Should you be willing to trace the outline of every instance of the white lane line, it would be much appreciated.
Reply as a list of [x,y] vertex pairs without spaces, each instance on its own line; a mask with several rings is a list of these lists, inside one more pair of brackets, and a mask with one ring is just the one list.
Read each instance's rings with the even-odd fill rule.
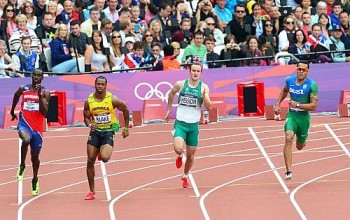
[[[81,181],[70,184],[60,187],[54,189],[43,193],[27,201],[20,206],[17,213],[17,220],[22,220],[23,216],[23,209],[30,203],[42,197],[55,192],[78,185],[82,184],[83,183],[87,183],[87,180],[83,180],[85,181]],[[173,162],[170,162],[166,163],[149,166],[143,167],[125,171],[120,172],[107,175],[108,176],[114,176],[129,173],[131,173],[135,171],[143,170],[151,168],[163,166],[171,164],[173,164]],[[94,179],[96,180],[100,179],[103,177],[98,177]]]
[[[85,180],[83,181],[77,182],[57,188],[54,189],[38,195],[38,196],[34,197],[26,202],[22,204],[18,210],[17,216],[18,220],[22,220],[23,210],[28,204],[42,197],[55,192],[58,191],[88,182]],[[173,162],[170,162],[166,163],[160,164],[144,167],[134,169],[110,174],[106,176],[115,176],[128,173],[132,173],[132,172],[146,169],[151,168],[159,167],[167,165],[173,164]],[[216,166],[202,169],[200,170],[195,171],[192,173],[197,173],[222,167],[224,167],[245,162],[253,161],[258,160],[263,158],[264,157],[261,157],[257,158],[249,159],[245,161],[240,161]],[[334,158],[339,157],[344,155],[335,155],[337,156],[333,156],[325,158],[314,160],[316,161]],[[179,175],[162,180],[164,181],[172,178],[179,177]],[[129,190],[129,193],[124,193],[123,197],[124,196],[135,190]],[[51,172],[53,173],[57,173],[67,171],[67,170],[62,170],[58,172]],[[313,162],[314,161],[308,161],[306,162],[299,163],[301,164]],[[114,210],[112,210],[113,214],[111,212],[110,215],[114,215]],[[48,173],[44,175],[51,175],[51,173]],[[101,178],[103,177],[97,177],[96,180]],[[72,168],[74,169],[69,169],[69,170],[73,170],[77,168]],[[114,203],[113,200],[110,203],[110,207],[112,202]],[[84,167],[78,167],[81,168],[86,168]],[[116,217],[112,218],[110,219],[116,219],[114,218]],[[147,185],[140,187],[141,188],[145,186]],[[300,164],[296,164],[294,165],[298,165]],[[16,181],[11,181],[14,182]],[[150,185],[152,184],[147,184]]]
[[[18,206],[22,204],[23,200],[23,179],[22,181],[18,181]],[[22,141],[19,137],[18,139],[18,168],[21,163],[21,151]]]
[[107,173],[105,163],[101,160],[100,159],[100,164],[103,180],[105,188],[106,193],[107,201],[110,201],[111,199],[111,193],[109,185]]
[[[62,135],[58,135],[48,136],[50,135],[50,131],[43,137],[44,139],[61,138],[81,137],[86,137],[86,135],[84,134],[72,134]],[[246,127],[236,127],[232,128],[226,127],[228,128],[222,127],[217,127],[219,128],[201,129],[203,131],[208,131],[227,130],[240,130],[248,128]],[[169,133],[168,129],[167,128],[165,132],[164,128],[163,130],[149,131],[137,131],[133,132],[133,135],[139,134],[143,134],[162,133]],[[333,123],[329,123],[327,124],[334,125],[340,125],[349,124],[349,122],[335,122]],[[257,126],[253,128],[274,128],[277,126],[271,125],[267,125],[265,126]],[[4,140],[17,140],[17,137],[13,137],[15,138],[0,138],[0,141]],[[321,126],[324,123],[319,123],[321,124],[314,124],[313,127]],[[80,129],[82,128],[75,128],[71,130],[75,130]],[[271,130],[274,131],[279,131],[282,129],[277,129],[275,130]],[[268,131],[264,131],[262,132],[266,132]],[[348,128],[343,128],[346,129]]]
[[289,193],[289,190],[287,186],[277,171],[274,165],[266,152],[263,147],[259,140],[254,131],[251,127],[248,127],[248,129],[257,145],[259,149],[263,155],[265,159],[269,165],[274,174],[282,187],[287,194]]
[[[200,206],[203,214],[206,220],[209,220],[210,218],[204,203],[206,198],[210,194],[219,189],[237,181],[252,177],[258,175],[267,173],[271,171],[272,170],[267,170],[258,173],[254,173],[237,179],[232,180],[216,187],[207,192],[201,196],[200,201]],[[310,163],[324,160],[338,158],[338,157],[342,157],[345,155],[335,155],[337,156],[332,156],[321,158],[320,158],[313,160],[306,161],[294,164],[294,166],[297,166],[306,164]],[[258,160],[259,159],[263,159],[263,157],[259,157],[261,158],[256,158],[248,160],[231,163],[230,165],[238,164],[240,163]],[[200,172],[208,170],[208,168],[207,169],[203,169],[195,172]],[[282,167],[278,167],[277,170],[282,169],[285,167],[283,165]],[[283,154],[279,154],[281,155],[271,156],[272,157],[280,156]],[[226,165],[220,165],[220,167],[224,167]]]
[[116,216],[114,210],[114,203],[124,196],[134,191],[138,190],[147,186],[151,185],[168,180],[178,177],[182,176],[180,175],[174,175],[176,176],[172,176],[161,179],[151,182],[147,183],[131,189],[123,193],[112,200],[111,201],[109,204],[110,219],[112,220],[116,220]]
[[324,125],[329,132],[339,145],[343,150],[348,157],[350,157],[350,153],[346,146],[345,146],[339,138],[329,126],[328,124],[324,124]]
[[308,181],[300,185],[293,190],[290,195],[290,199],[294,206],[297,208],[299,214],[299,210],[303,215],[300,217],[304,220],[306,220],[307,219],[305,215],[302,211],[300,207],[296,201],[295,198],[295,194],[296,194],[298,190],[307,185],[318,180],[328,176],[342,172],[348,170],[350,170],[350,168],[347,168],[343,169],[328,173],[315,178]]
[[188,176],[189,177],[191,184],[192,187],[195,193],[196,197],[196,198],[200,197],[200,193],[198,189],[197,185],[194,179],[192,174],[190,172]]
[[[30,200],[31,201],[40,198],[40,197],[59,190],[73,186],[83,183],[87,182],[85,181],[81,181],[83,182],[80,182],[64,186],[64,187],[57,188],[55,189],[40,195]],[[22,216],[22,210],[27,203],[22,205],[20,210],[19,211],[18,215]],[[119,174],[126,173],[135,171],[140,169],[136,169],[134,170],[130,170],[125,172],[119,173]],[[320,159],[318,160],[325,160],[325,159],[338,157],[340,156],[335,156],[331,157]],[[222,167],[230,165],[228,164],[224,164],[226,165],[215,166],[215,168]],[[214,168],[214,167],[210,168],[207,168],[202,171],[209,170]],[[118,175],[117,173],[107,175],[110,176]],[[161,164],[156,166],[155,167],[166,165],[167,164]],[[308,163],[312,161],[307,161],[309,162],[302,162],[304,163]],[[169,164],[173,164],[171,163],[166,163]],[[21,216],[20,220],[22,218]],[[342,156],[344,155],[339,155]],[[199,172],[201,171],[196,171]],[[51,174],[46,174],[49,175]],[[194,171],[193,173],[195,173]],[[27,202],[29,202],[28,200]]]
[[207,196],[218,189],[233,183],[244,179],[256,176],[262,174],[270,172],[270,170],[266,170],[261,172],[251,174],[246,176],[241,177],[237,179],[232,180],[216,187],[210,190],[203,195],[200,199],[200,207],[204,216],[205,220],[210,220],[210,217],[205,206],[204,202]]
[[[302,210],[298,204],[295,199],[295,195],[298,191],[298,190],[307,185],[320,179],[337,173],[350,169],[350,168],[346,168],[346,169],[339,170],[326,174],[320,176],[310,180],[300,185],[293,190],[290,195],[290,199],[292,203],[297,210],[300,215],[301,213],[301,218],[304,220],[306,220],[307,219],[305,215]],[[329,126],[328,124],[324,124],[325,127],[343,150],[345,152],[346,156],[350,157],[350,153],[349,151],[340,140],[334,132]]]

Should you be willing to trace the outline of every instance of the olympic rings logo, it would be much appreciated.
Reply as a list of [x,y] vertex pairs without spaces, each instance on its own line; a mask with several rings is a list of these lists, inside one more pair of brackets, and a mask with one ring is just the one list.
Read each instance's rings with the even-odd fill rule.
[[[158,98],[162,100],[163,102],[166,101],[167,103],[167,99],[170,92],[173,86],[171,83],[165,81],[161,81],[163,82],[159,82],[154,88],[150,83],[142,82],[135,86],[134,91],[135,96],[140,100],[147,100],[155,97],[154,96],[154,95]],[[164,86],[169,88],[165,93],[162,91],[160,89],[161,86],[165,87]],[[143,94],[145,95],[140,95],[140,89],[142,93],[142,91],[147,91]],[[146,87],[147,88],[142,88],[142,87]]]

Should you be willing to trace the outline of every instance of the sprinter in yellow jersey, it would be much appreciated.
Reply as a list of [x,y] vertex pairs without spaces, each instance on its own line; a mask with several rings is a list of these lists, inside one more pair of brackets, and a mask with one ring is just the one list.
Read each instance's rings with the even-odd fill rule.
[[[87,175],[89,184],[90,192],[86,195],[85,200],[93,200],[95,197],[95,192],[94,181],[95,171],[94,166],[97,155],[100,154],[101,160],[106,163],[110,159],[113,149],[115,131],[116,133],[119,129],[119,123],[115,114],[115,107],[123,113],[126,126],[129,122],[129,111],[125,103],[109,92],[106,91],[107,85],[107,78],[100,76],[95,79],[95,92],[89,95],[88,99],[84,102],[84,122],[90,129],[90,131],[87,143]],[[129,129],[125,127],[122,132],[122,137],[125,138],[129,135]]]

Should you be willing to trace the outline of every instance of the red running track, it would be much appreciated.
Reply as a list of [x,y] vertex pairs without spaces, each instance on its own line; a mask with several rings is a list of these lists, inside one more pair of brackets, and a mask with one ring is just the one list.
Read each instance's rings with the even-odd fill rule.
[[319,117],[314,116],[312,120],[308,144],[304,150],[298,152],[293,146],[293,180],[284,182],[284,163],[282,151],[284,142],[283,122],[269,121],[258,119],[239,119],[201,126],[200,143],[192,173],[193,180],[189,189],[183,189],[180,178],[182,170],[175,168],[175,154],[173,150],[171,132],[173,124],[150,125],[131,129],[131,135],[125,140],[118,136],[112,158],[105,166],[107,174],[105,178],[107,184],[103,181],[100,163],[96,162],[96,185],[97,195],[95,201],[85,201],[84,197],[88,190],[85,171],[87,128],[74,128],[52,129],[44,134],[44,147],[41,154],[40,181],[40,195],[36,197],[30,196],[30,185],[32,174],[29,157],[27,157],[26,177],[23,183],[23,202],[18,206],[18,182],[14,180],[18,162],[18,139],[15,131],[0,130],[0,141],[2,148],[0,163],[0,205],[1,219],[109,219],[251,219],[349,219],[348,214],[350,191],[350,167],[349,148],[350,138],[349,133],[350,123],[347,118]]

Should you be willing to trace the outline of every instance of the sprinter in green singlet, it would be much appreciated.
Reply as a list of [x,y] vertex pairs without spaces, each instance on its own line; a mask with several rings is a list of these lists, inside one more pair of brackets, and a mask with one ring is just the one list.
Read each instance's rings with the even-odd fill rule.
[[296,149],[301,150],[305,147],[308,135],[310,124],[310,116],[309,111],[315,111],[318,105],[318,87],[315,81],[308,77],[309,69],[309,64],[305,61],[301,61],[297,64],[296,75],[288,76],[286,79],[284,87],[277,100],[274,110],[275,114],[279,115],[281,110],[280,104],[286,97],[288,93],[290,94],[289,111],[287,115],[284,127],[285,135],[285,143],[283,151],[286,169],[285,179],[289,181],[292,177],[291,167],[292,163],[292,146],[294,137],[296,134]]
[[183,175],[181,179],[183,183],[183,187],[186,188],[189,186],[188,179],[188,174],[194,162],[194,156],[198,145],[199,127],[199,123],[201,115],[201,106],[204,102],[205,109],[209,110],[213,107],[209,97],[209,87],[200,80],[203,68],[200,64],[191,64],[189,71],[190,75],[189,79],[176,82],[169,93],[167,110],[165,118],[167,122],[169,119],[173,101],[177,92],[180,92],[178,99],[178,104],[174,126],[174,131],[173,135],[174,141],[174,149],[178,156],[176,160],[176,167],[181,169],[182,163],[182,157],[185,144],[186,146],[186,161]]

